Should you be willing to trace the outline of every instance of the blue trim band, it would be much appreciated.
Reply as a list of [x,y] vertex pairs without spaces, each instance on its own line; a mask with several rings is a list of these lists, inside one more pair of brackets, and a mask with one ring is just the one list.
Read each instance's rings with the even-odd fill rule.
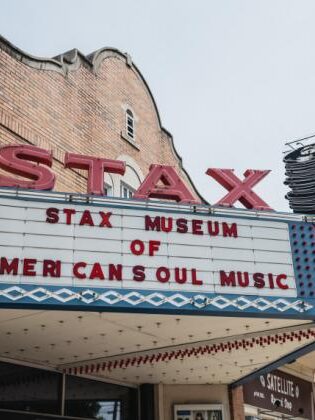
[[257,296],[247,296],[227,294],[218,294],[171,291],[108,288],[60,286],[50,286],[22,284],[0,283],[0,307],[30,307],[37,308],[42,307],[62,310],[67,309],[100,311],[118,310],[124,312],[136,312],[210,315],[233,316],[251,316],[263,318],[269,317],[299,319],[314,319],[315,299],[304,299]]

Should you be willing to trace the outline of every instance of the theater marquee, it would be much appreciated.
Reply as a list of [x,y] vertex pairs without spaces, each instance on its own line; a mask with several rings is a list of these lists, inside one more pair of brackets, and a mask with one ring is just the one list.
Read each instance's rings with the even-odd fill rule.
[[31,193],[19,194],[19,198],[12,198],[13,191],[6,193],[2,191],[0,211],[0,303],[7,304],[41,306],[58,305],[78,308],[78,306],[98,309],[117,308],[121,310],[180,311],[190,313],[232,312],[273,313],[299,316],[313,312],[313,293],[311,279],[313,272],[312,245],[313,225],[305,223],[257,216],[248,212],[248,218],[236,211],[230,215],[222,210],[217,216],[201,206],[197,212],[193,207],[177,205],[113,200],[104,198],[93,204],[69,202],[65,196],[59,195],[53,200],[44,193],[36,193],[36,198],[29,199]]

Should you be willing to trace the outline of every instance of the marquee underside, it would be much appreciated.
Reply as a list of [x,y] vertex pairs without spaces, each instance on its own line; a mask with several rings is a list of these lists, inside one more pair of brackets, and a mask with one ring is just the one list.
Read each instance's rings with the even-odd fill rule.
[[309,321],[260,318],[216,317],[87,312],[14,309],[0,309],[0,356],[2,360],[24,362],[35,365],[60,369],[71,374],[96,376],[104,379],[133,384],[142,383],[192,383],[196,384],[213,383],[231,383],[314,341],[315,330],[314,324]]

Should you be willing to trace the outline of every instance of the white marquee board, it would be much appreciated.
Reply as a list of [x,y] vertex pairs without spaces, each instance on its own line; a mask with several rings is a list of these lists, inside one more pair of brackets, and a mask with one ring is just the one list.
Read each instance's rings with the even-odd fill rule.
[[[10,264],[14,258],[18,258],[18,273],[4,271],[0,276],[0,282],[8,284],[31,284],[45,286],[122,289],[169,291],[282,297],[293,298],[297,296],[297,292],[292,261],[288,224],[278,221],[215,216],[190,213],[163,212],[152,209],[142,209],[125,206],[112,208],[104,202],[103,206],[76,205],[69,203],[51,203],[43,201],[31,201],[2,198],[0,209],[0,257],[5,258],[6,264]],[[173,217],[173,229],[169,232],[146,230],[145,216],[154,221],[156,217],[168,219]],[[43,260],[60,261],[60,277],[43,276]],[[121,265],[121,280],[108,280],[108,265]],[[94,263],[100,263],[105,279],[88,279]],[[131,245],[134,240],[143,241],[145,248],[143,255],[134,255],[131,251]],[[59,219],[57,223],[46,222],[48,208],[59,209]],[[175,268],[187,270],[187,281],[180,283],[175,281]],[[163,266],[169,271],[170,279],[162,282],[157,279],[157,270]],[[134,279],[134,266],[143,266],[146,278],[141,281]],[[100,211],[112,213],[108,220],[111,226],[98,227],[101,220]],[[188,233],[178,233],[176,223],[177,219],[186,219]],[[79,273],[88,275],[86,279],[77,278],[73,273],[74,265],[80,262],[87,264],[78,269]],[[153,256],[148,255],[148,241],[161,241]],[[79,225],[84,211],[90,214],[95,227],[87,223]],[[227,276],[234,272],[235,285],[228,281],[222,285],[222,270]],[[77,211],[71,218],[71,224],[66,224],[65,208]],[[36,263],[30,264],[23,276],[23,263],[24,259],[36,259]],[[264,279],[264,287],[258,280],[259,288],[253,278],[255,272],[257,278]],[[223,236],[223,224],[227,225],[230,235]],[[208,229],[208,222],[212,223],[212,235]],[[244,273],[248,273],[249,284],[247,285]],[[192,233],[192,223],[195,223],[195,233]],[[215,227],[219,227],[219,234],[215,235]],[[276,282],[276,278],[280,275],[280,286]],[[238,277],[240,276],[243,287],[239,286]],[[183,276],[183,271],[178,271],[179,275]],[[163,268],[163,280],[166,275]],[[26,275],[31,271],[34,275]]]

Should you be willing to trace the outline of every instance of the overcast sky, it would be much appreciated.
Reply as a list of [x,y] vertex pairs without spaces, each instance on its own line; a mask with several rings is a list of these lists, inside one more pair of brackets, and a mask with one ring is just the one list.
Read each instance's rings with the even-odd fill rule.
[[0,32],[15,45],[33,55],[51,57],[76,47],[86,54],[105,46],[115,47],[130,54],[149,84],[158,105],[163,125],[173,134],[177,150],[182,157],[184,164],[202,195],[212,203],[222,197],[223,190],[204,173],[208,167],[234,168],[239,176],[248,168],[273,170],[256,190],[275,210],[288,211],[288,205],[285,199],[283,154],[284,142],[315,133],[315,0],[297,0],[124,0],[84,0],[1,0]]

